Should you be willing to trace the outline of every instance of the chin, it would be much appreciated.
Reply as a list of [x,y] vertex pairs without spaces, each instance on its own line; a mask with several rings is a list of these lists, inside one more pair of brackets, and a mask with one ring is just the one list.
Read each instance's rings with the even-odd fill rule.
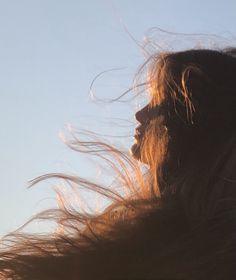
[[141,162],[145,164],[149,165],[149,162],[144,159],[141,155],[142,145],[141,141],[136,140],[136,142],[132,145],[130,149],[130,153],[132,156],[132,157]]
[[140,160],[141,160],[141,153],[140,144],[138,143],[134,143],[131,148],[130,151],[131,154],[135,159]]

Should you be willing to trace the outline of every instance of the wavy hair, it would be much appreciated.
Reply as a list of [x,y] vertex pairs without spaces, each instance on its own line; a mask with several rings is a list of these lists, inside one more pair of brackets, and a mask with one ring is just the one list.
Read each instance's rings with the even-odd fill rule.
[[81,141],[76,138],[68,145],[76,151],[97,155],[109,163],[111,168],[117,175],[118,184],[127,190],[126,194],[122,194],[115,190],[76,176],[61,174],[51,174],[36,178],[33,183],[53,177],[60,178],[71,184],[75,184],[97,192],[108,197],[112,202],[100,215],[81,212],[72,208],[65,198],[60,209],[54,209],[38,214],[36,218],[55,221],[64,229],[50,235],[28,234],[18,231],[5,236],[2,241],[0,256],[0,279],[34,280],[95,280],[109,279],[124,280],[175,280],[212,280],[235,279],[236,255],[235,251],[236,241],[236,113],[236,82],[235,78],[236,68],[236,49],[220,50],[198,49],[175,52],[154,54],[145,65],[146,73],[146,86],[150,94],[148,109],[159,113],[149,122],[141,147],[141,161],[149,166],[148,172],[144,175],[140,164],[127,153],[119,150],[112,146],[98,141]]

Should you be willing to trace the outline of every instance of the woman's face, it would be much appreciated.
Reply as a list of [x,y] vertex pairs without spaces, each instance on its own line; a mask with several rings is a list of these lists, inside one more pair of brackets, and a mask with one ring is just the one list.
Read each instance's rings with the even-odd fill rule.
[[151,107],[150,103],[147,105],[135,114],[135,116],[136,120],[140,123],[135,130],[135,132],[134,136],[135,142],[132,146],[131,149],[131,153],[133,157],[139,160],[141,160],[141,149],[145,134],[150,127],[151,125],[151,121],[155,119],[159,116],[160,116],[160,106]]

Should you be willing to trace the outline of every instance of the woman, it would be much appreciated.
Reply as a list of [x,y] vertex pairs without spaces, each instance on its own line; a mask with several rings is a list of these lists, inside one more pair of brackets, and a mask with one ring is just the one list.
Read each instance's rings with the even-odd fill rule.
[[[235,49],[217,50],[204,50],[200,49],[173,53],[160,53],[151,57],[148,64],[146,85],[150,96],[150,103],[135,115],[140,125],[136,128],[135,142],[131,149],[134,160],[114,148],[102,143],[94,143],[100,149],[112,155],[111,165],[118,171],[121,181],[130,191],[130,195],[122,198],[118,193],[75,177],[62,175],[64,179],[93,189],[112,198],[114,202],[100,215],[91,215],[79,213],[65,207],[61,209],[48,212],[41,218],[54,218],[65,230],[50,237],[20,234],[11,234],[3,240],[5,247],[0,254],[0,279],[45,279],[65,279],[92,280],[97,279],[144,280],[173,279],[203,280],[236,279],[236,254],[234,249],[236,245],[236,118],[236,84],[235,80],[236,66]],[[137,161],[141,161],[149,166],[148,174],[142,175],[138,167]],[[136,178],[132,181],[124,162],[132,168]],[[123,169],[123,174],[113,162],[114,157]],[[71,146],[86,146],[86,142],[76,143]]]

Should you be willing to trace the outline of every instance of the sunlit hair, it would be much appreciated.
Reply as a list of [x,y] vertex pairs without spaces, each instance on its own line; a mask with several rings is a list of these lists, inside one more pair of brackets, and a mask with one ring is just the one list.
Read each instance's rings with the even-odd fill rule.
[[[149,79],[151,98],[150,107],[159,107],[160,116],[150,122],[150,133],[145,136],[146,142],[143,146],[144,157],[148,157],[149,164],[153,167],[153,172],[157,171],[157,178],[162,193],[175,193],[181,197],[187,196],[183,200],[191,214],[191,219],[195,213],[197,217],[210,215],[215,211],[219,199],[223,200],[224,196],[235,193],[235,180],[236,135],[235,131],[236,125],[236,85],[235,81],[236,65],[235,49],[217,50],[191,50],[175,53],[167,53],[152,57],[153,61],[149,70]],[[159,163],[155,160],[161,152],[161,159]],[[156,127],[153,123],[157,123]]]
[[151,57],[147,64],[147,79],[146,84],[151,96],[149,107],[159,109],[159,116],[151,120],[148,126],[142,143],[141,160],[149,166],[148,172],[143,174],[140,163],[125,152],[120,151],[113,146],[97,141],[82,141],[76,138],[68,144],[74,150],[100,156],[107,162],[115,173],[120,186],[126,190],[126,194],[79,177],[62,174],[50,174],[37,179],[33,183],[52,177],[63,179],[69,184],[75,184],[97,192],[110,198],[111,204],[102,214],[91,214],[77,211],[70,206],[70,202],[64,199],[61,208],[48,210],[38,215],[37,219],[55,220],[63,229],[49,236],[23,233],[19,231],[8,235],[2,240],[2,247],[0,255],[0,279],[48,280],[57,279],[100,280],[104,279],[137,280],[179,279],[188,280],[230,280],[235,278],[236,252],[236,122],[236,67],[235,48],[225,50],[190,50],[174,53],[159,53]]

